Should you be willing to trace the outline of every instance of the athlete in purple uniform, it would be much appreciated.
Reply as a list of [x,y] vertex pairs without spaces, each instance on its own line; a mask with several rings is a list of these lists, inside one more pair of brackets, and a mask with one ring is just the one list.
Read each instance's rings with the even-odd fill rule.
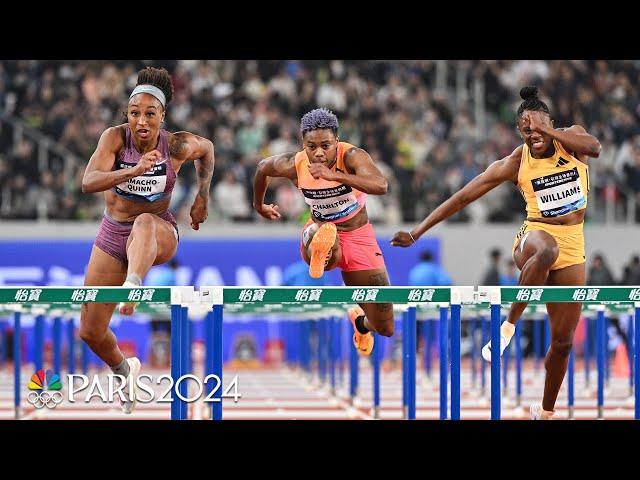
[[[147,67],[139,72],[137,84],[130,96],[127,111],[127,123],[112,127],[104,131],[88,164],[82,182],[82,192],[87,193],[104,192],[106,207],[86,272],[85,285],[139,286],[151,266],[167,262],[175,255],[179,239],[177,223],[168,208],[177,173],[185,162],[194,161],[198,177],[198,192],[190,212],[192,229],[196,230],[207,219],[209,191],[214,168],[214,148],[211,141],[188,132],[171,133],[160,128],[166,113],[166,106],[174,95],[171,78],[166,70]],[[121,375],[127,379],[126,393],[131,392],[131,385],[139,373],[140,363],[136,357],[125,359],[109,326],[115,303],[87,303],[82,306],[80,336],[98,356],[110,366],[114,373]],[[136,303],[124,303],[119,305],[119,313],[126,315],[133,315]],[[132,391],[132,401],[123,402],[123,412],[130,413],[135,406],[135,391]]]

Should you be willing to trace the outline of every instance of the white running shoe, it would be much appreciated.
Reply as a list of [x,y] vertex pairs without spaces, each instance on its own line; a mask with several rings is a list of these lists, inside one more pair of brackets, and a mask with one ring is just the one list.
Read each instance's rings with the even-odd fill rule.
[[[139,304],[139,302],[120,302],[118,305],[118,312],[122,315],[130,316],[134,314],[135,310]],[[142,286],[132,282],[125,281],[121,287],[138,288]]]
[[[484,360],[491,363],[491,341],[489,341],[482,349],[481,353]],[[500,357],[502,356],[504,351],[510,342],[510,338],[508,339],[502,335],[500,337]]]
[[541,404],[531,404],[530,407],[531,420],[551,420],[555,412],[548,412],[543,409]]
[[[131,414],[135,408],[137,401],[137,390],[136,381],[139,375],[141,367],[141,363],[137,357],[126,358],[130,371],[129,375],[125,380],[125,386],[122,391],[123,391],[124,395],[127,400],[125,401],[120,400],[122,411],[126,414]],[[133,388],[133,400],[129,402],[129,387]]]

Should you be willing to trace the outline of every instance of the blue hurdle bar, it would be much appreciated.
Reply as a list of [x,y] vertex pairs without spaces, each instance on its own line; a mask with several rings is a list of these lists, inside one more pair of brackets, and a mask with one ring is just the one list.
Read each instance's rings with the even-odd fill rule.
[[500,385],[501,381],[500,372],[500,335],[501,305],[492,303],[491,306],[491,420],[499,420],[501,417],[501,392]]
[[503,353],[503,361],[502,376],[503,392],[506,397],[508,390],[508,376],[510,363],[511,351],[511,344],[509,344]]
[[[481,327],[481,349],[489,340],[489,334],[488,329],[489,323],[484,316],[480,316],[479,319]],[[483,397],[487,396],[486,395],[486,376],[487,362],[481,357],[480,363],[481,373],[481,392]]]
[[598,310],[597,323],[597,343],[596,347],[597,359],[597,376],[598,386],[597,391],[598,419],[603,419],[604,407],[604,396],[605,374],[605,351],[606,347],[605,340],[605,316],[604,307],[602,307]]
[[590,384],[590,374],[591,352],[591,345],[590,338],[591,326],[590,318],[584,316],[585,326],[584,354],[583,352],[584,360],[585,388],[589,388]]
[[380,418],[380,367],[381,347],[380,342],[382,337],[372,333],[374,336],[374,345],[372,354],[373,356],[372,360],[373,364],[373,416],[376,420]]
[[[183,306],[181,309],[180,326],[181,330],[180,341],[181,350],[180,354],[181,358],[181,363],[180,376],[183,376],[189,373],[189,357],[188,352],[190,348],[189,337],[189,330],[188,307]],[[183,379],[178,388],[181,395],[184,399],[188,397],[188,381]],[[185,400],[181,399],[180,406],[181,404],[181,419],[185,420],[188,419],[188,404]]]
[[[213,374],[214,368],[214,329],[213,325],[214,323],[213,319],[214,315],[213,311],[208,311],[204,319],[204,329],[205,351],[204,367],[205,379],[208,375]],[[207,397],[211,394],[215,381],[209,380],[205,382],[205,397]],[[211,403],[211,409],[210,414],[213,418],[213,403]]]
[[516,407],[521,407],[522,389],[522,354],[521,339],[522,327],[520,326],[521,318],[516,322],[515,337],[515,351],[516,373]]
[[75,329],[73,317],[70,317],[67,326],[67,343],[68,347],[67,354],[67,369],[69,374],[75,373],[75,334],[74,329]]
[[640,421],[640,343],[640,303],[636,303],[635,306],[634,331],[634,374],[635,414],[635,419]]
[[350,402],[353,406],[357,393],[358,387],[358,368],[359,356],[355,346],[353,342],[349,342],[350,346]]
[[569,360],[568,365],[568,419],[574,419],[574,356],[574,348],[572,348],[570,352]]
[[451,306],[451,420],[460,420],[460,401],[461,379],[460,375],[461,359],[460,343],[461,339],[461,305],[452,303]]
[[52,344],[53,342],[53,369],[54,373],[60,374],[61,370],[62,360],[62,320],[60,316],[56,316],[53,321]]
[[408,334],[409,327],[408,312],[402,312],[402,385],[403,419],[408,419],[408,407],[409,389],[408,368],[409,332]]
[[439,344],[440,366],[440,419],[443,420],[448,418],[448,353],[448,307],[440,307],[439,330]]
[[21,312],[14,312],[13,348],[14,376],[14,415],[17,420],[20,416],[20,408],[21,400],[20,396],[21,390],[21,317]]
[[634,380],[634,348],[634,319],[633,315],[629,315],[629,321],[627,329],[628,349],[629,373],[629,396],[633,396]]
[[472,388],[475,389],[477,388],[477,359],[478,355],[477,346],[477,338],[478,320],[473,317],[470,321],[470,327],[471,349],[470,353],[471,365],[471,372]]
[[432,368],[431,363],[431,339],[432,337],[431,332],[431,328],[432,322],[429,320],[424,320],[422,324],[423,329],[424,349],[424,365],[425,371],[427,378],[431,379],[431,372]]
[[337,338],[337,329],[335,324],[335,320],[333,317],[329,317],[327,321],[327,327],[330,333],[329,347],[330,369],[331,396],[335,396],[336,390],[336,380],[337,358],[337,348],[336,344]]
[[4,365],[7,360],[6,341],[6,330],[7,324],[2,320],[0,320],[0,368],[4,368]]
[[532,325],[533,333],[533,351],[535,360],[534,361],[534,369],[537,374],[540,365],[541,351],[542,347],[541,338],[541,330],[544,328],[542,322],[538,321],[533,321]]
[[35,371],[37,372],[44,368],[43,349],[44,351],[44,315],[40,314],[35,317],[34,336],[34,355]]
[[408,338],[407,344],[408,350],[407,364],[408,370],[407,376],[408,382],[408,419],[413,421],[416,417],[416,355],[417,345],[416,336],[417,332],[416,307],[409,307],[407,314]]
[[605,367],[605,385],[608,389],[610,380],[610,363],[609,340],[609,335],[608,330],[609,324],[609,320],[605,315],[604,326],[604,335]]
[[[181,341],[181,306],[178,304],[171,304],[171,376],[174,383],[181,377],[181,357],[180,353]],[[181,402],[174,389],[172,393],[171,414],[171,420],[181,420]]]
[[223,404],[222,406],[223,382],[223,305],[214,305],[213,310],[213,336],[214,348],[213,374],[220,380],[220,388],[215,392],[213,397],[212,416],[213,420],[223,420]]

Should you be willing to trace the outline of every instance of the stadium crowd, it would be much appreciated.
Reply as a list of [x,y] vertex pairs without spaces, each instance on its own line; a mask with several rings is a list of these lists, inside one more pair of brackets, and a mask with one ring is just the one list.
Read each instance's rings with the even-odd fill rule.
[[[175,89],[174,100],[169,104],[165,128],[171,131],[188,130],[213,140],[215,146],[216,170],[212,186],[210,216],[218,221],[260,221],[251,208],[251,183],[257,162],[266,156],[300,149],[298,121],[305,112],[321,105],[335,111],[340,121],[340,138],[367,150],[390,181],[389,195],[368,198],[370,220],[381,225],[416,221],[494,161],[507,155],[521,142],[515,127],[515,110],[520,101],[517,93],[523,85],[537,84],[553,112],[556,128],[579,123],[602,142],[601,156],[591,162],[591,195],[595,204],[588,210],[587,221],[602,221],[604,198],[624,209],[630,196],[640,199],[640,61],[446,61],[303,61],[197,61],[50,61],[0,61],[0,114],[15,117],[53,140],[54,144],[74,153],[67,171],[56,153],[51,154],[47,167],[41,170],[38,144],[26,135],[16,142],[11,122],[0,122],[0,218],[99,219],[104,207],[101,194],[82,194],[80,188],[83,171],[103,129],[123,122],[128,96],[135,84],[137,71],[147,65],[166,67],[172,75]],[[449,221],[516,222],[523,218],[523,202],[516,188],[505,184]],[[272,181],[266,201],[278,203],[285,220],[301,222],[306,212],[301,196],[286,182]],[[193,167],[181,171],[171,204],[181,223],[186,223],[195,184]],[[484,87],[483,110],[479,116],[473,87],[479,79]],[[640,222],[640,207],[634,219]]]

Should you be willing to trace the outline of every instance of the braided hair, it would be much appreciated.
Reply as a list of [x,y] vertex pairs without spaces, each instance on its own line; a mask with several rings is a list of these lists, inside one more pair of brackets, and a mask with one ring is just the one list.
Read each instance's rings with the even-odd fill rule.
[[517,119],[521,119],[525,110],[534,111],[542,111],[551,116],[548,106],[538,97],[538,88],[534,86],[525,86],[520,91],[520,95],[523,100],[517,111]]
[[144,84],[152,85],[160,89],[165,96],[167,106],[173,97],[174,89],[171,77],[167,70],[163,68],[146,67],[138,72],[138,76],[136,86]]

